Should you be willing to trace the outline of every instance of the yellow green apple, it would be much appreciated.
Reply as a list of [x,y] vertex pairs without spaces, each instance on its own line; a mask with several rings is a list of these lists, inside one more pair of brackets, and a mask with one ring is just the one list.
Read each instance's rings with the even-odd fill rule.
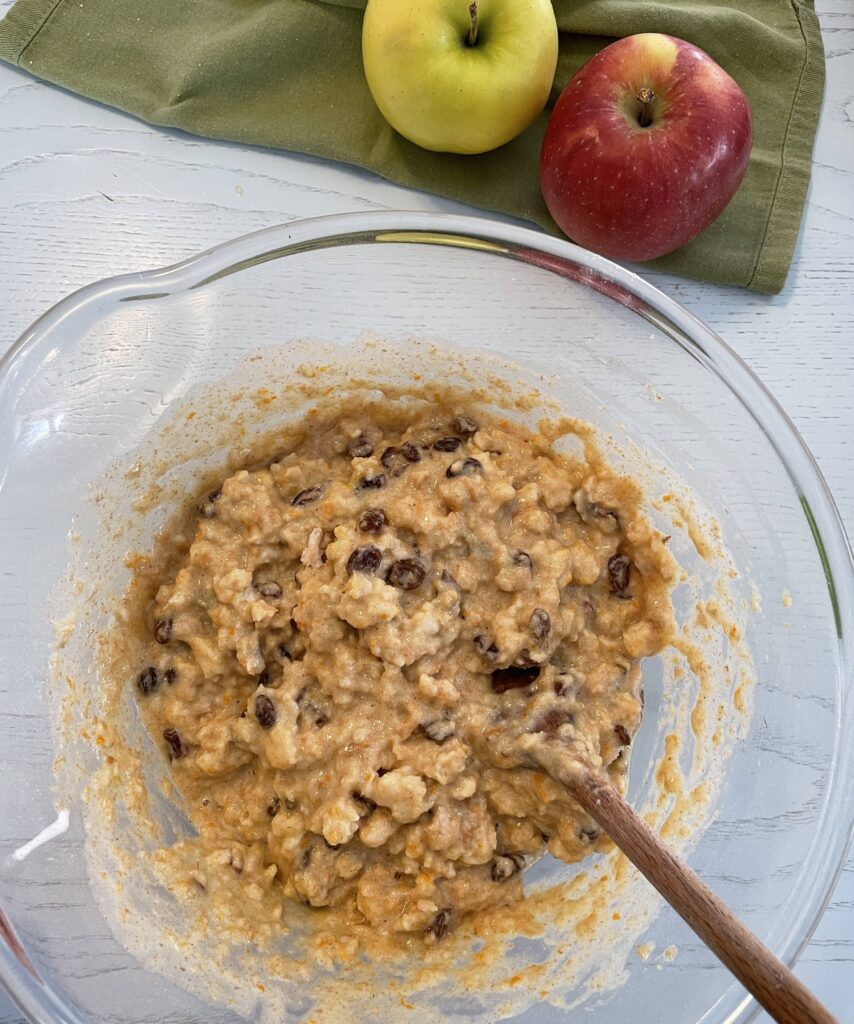
[[364,16],[362,42],[364,70],[371,93],[384,117],[400,134],[428,150],[470,154],[484,152],[505,144],[529,126],[546,104],[554,78],[558,48],[558,33],[551,0],[369,0]]

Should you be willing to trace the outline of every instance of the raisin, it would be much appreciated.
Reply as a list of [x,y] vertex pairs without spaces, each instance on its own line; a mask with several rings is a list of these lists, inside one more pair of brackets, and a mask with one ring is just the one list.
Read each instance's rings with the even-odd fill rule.
[[514,553],[512,557],[512,562],[515,567],[524,569],[529,572],[533,572],[533,565],[531,557],[527,552],[519,550]]
[[204,501],[199,504],[198,510],[201,515],[206,518],[212,518],[216,513],[214,505],[217,500],[221,497],[222,492],[222,488],[217,488],[209,493]]
[[628,600],[631,596],[627,591],[630,578],[631,562],[627,556],[620,554],[614,554],[608,559],[607,568],[610,590],[621,598]]
[[552,708],[539,717],[532,727],[530,732],[539,733],[545,733],[551,735],[556,734],[559,728],[563,725],[574,721],[573,715],[566,711],[556,708]]
[[138,687],[142,694],[147,695],[154,691],[158,685],[159,679],[157,669],[153,666],[149,666],[139,674],[137,682]]
[[187,751],[179,734],[176,729],[169,727],[163,730],[163,736],[171,750],[171,755],[176,759],[182,758],[186,755]]
[[623,747],[631,745],[631,737],[625,726],[621,724],[616,724],[614,727],[614,731]]
[[410,463],[420,461],[420,453],[414,445],[407,442],[399,448],[394,446],[386,448],[380,458],[380,462],[392,477],[398,477],[402,475]]
[[284,664],[287,662],[293,661],[293,656],[284,642],[278,644],[275,650],[275,655],[276,659],[280,664]]
[[536,608],[532,614],[529,625],[532,635],[538,640],[544,640],[549,636],[551,629],[551,620],[549,615],[543,608]]
[[517,852],[512,853],[498,854],[491,864],[490,874],[493,881],[498,882],[506,880],[516,874],[524,868],[525,862],[525,858],[524,854]]
[[391,564],[386,575],[386,580],[391,586],[408,591],[415,589],[423,583],[426,573],[424,565],[416,559],[410,558],[406,558],[395,561]]
[[264,598],[277,599],[281,597],[283,592],[281,587],[276,581],[267,581],[257,586],[258,591]]
[[490,660],[495,660],[499,653],[498,647],[486,636],[482,634],[478,634],[473,638],[473,642],[478,650],[482,655]]
[[153,631],[157,643],[162,644],[167,644],[171,640],[173,627],[173,619],[171,618],[161,618],[155,619]]
[[363,436],[351,441],[348,445],[347,450],[351,457],[356,458],[368,458],[373,454],[374,450],[373,445]]
[[[400,464],[399,453],[399,449],[395,446],[390,446],[385,448],[380,457],[380,461],[384,468],[391,470],[393,466],[395,468]],[[393,471],[391,475],[397,475]]]
[[501,694],[513,689],[526,687],[532,683],[538,678],[540,671],[540,666],[525,667],[511,666],[506,668],[493,670],[491,678],[491,687],[494,693]]
[[171,667],[164,672],[164,679],[166,683],[170,685],[175,682],[178,674],[175,668]]
[[267,805],[266,810],[267,815],[272,818],[277,814],[281,806],[281,802],[279,796],[275,795],[272,801]]
[[309,845],[301,853],[297,866],[297,870],[304,871],[309,865],[314,848],[313,846]]
[[436,719],[423,723],[420,727],[423,734],[433,742],[441,743],[455,734],[455,729],[454,724],[446,719]]
[[361,514],[358,521],[358,528],[363,532],[374,534],[378,533],[387,522],[385,514],[382,509],[376,508],[367,508]]
[[460,448],[462,441],[459,437],[451,436],[447,436],[436,440],[433,445],[434,450],[444,452],[455,452]]
[[446,477],[451,478],[456,478],[460,476],[469,476],[474,473],[482,471],[482,465],[480,461],[474,458],[468,458],[457,460],[449,465],[446,471]]
[[449,929],[451,917],[451,911],[448,909],[443,909],[438,912],[427,927],[426,932],[427,935],[433,935],[437,941],[443,939],[447,934]]
[[374,544],[354,549],[350,555],[346,564],[346,572],[351,575],[356,572],[372,574],[376,572],[382,560],[382,552]]
[[378,489],[386,486],[386,476],[382,473],[362,477],[356,485],[358,489]]
[[256,696],[254,704],[254,711],[256,719],[261,727],[265,729],[270,729],[275,725],[277,718],[277,713],[275,705],[268,695],[264,694],[260,694]]
[[376,802],[362,794],[360,791],[356,790],[351,793],[352,799],[369,813],[373,812],[377,806]]
[[454,429],[460,434],[467,437],[475,434],[479,428],[477,422],[464,415],[458,415],[453,422]]
[[320,499],[322,495],[322,489],[320,485],[315,485],[298,492],[291,500],[291,504],[296,507],[302,507],[312,503]]

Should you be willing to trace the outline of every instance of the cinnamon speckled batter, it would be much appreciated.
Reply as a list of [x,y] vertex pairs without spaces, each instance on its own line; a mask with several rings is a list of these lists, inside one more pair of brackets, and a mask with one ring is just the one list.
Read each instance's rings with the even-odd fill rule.
[[548,437],[481,411],[425,402],[367,402],[315,410],[296,444],[261,466],[235,472],[205,494],[137,571],[122,629],[134,636],[132,681],[147,724],[164,751],[199,837],[185,841],[181,884],[201,899],[227,897],[278,918],[285,898],[313,907],[339,908],[340,920],[368,927],[375,933],[437,942],[467,914],[520,899],[523,867],[545,850],[566,861],[579,860],[601,841],[597,828],[550,778],[515,757],[513,738],[541,732],[605,768],[623,790],[631,741],[640,723],[643,697],[639,659],[660,651],[672,632],[669,590],[676,569],[662,538],[643,518],[639,489],[611,472],[588,448],[586,457],[557,456]]

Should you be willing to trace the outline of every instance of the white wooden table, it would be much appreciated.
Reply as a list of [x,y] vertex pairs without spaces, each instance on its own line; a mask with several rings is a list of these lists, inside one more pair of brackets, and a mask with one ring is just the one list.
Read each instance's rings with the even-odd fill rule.
[[[0,66],[0,355],[44,309],[75,288],[105,276],[167,264],[234,236],[294,218],[365,209],[396,208],[461,212],[461,206],[387,184],[370,174],[297,156],[196,139],[181,133],[150,128],[130,117],[44,85],[9,67]],[[717,330],[748,361],[788,411],[817,458],[840,507],[850,536],[854,536],[854,6],[850,0],[817,0],[827,55],[828,80],[806,216],[789,283],[782,295],[770,298],[656,274],[649,277]],[[829,906],[796,971],[846,1024],[854,1023],[854,853]],[[0,994],[0,1024],[19,1024],[19,1014]],[[0,0],[1,15],[13,0]]]

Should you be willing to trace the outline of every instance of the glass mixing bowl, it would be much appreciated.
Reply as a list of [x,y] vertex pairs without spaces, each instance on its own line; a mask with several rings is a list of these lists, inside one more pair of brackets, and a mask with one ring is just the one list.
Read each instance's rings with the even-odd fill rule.
[[[794,961],[818,921],[844,859],[854,808],[852,776],[854,574],[845,534],[820,473],[792,425],[764,387],[712,331],[642,279],[596,255],[528,230],[475,219],[408,213],[373,213],[307,220],[245,236],[170,268],[98,282],[61,301],[30,328],[0,364],[0,632],[2,636],[0,840],[0,975],[18,1006],[34,1021],[234,1020],[231,1009],[211,1009],[119,946],[94,903],[84,857],[84,830],[74,805],[37,849],[24,846],[57,818],[50,702],[51,595],[68,562],[67,540],[90,489],[117,459],[140,449],[171,408],[199,386],[235,372],[253,353],[307,338],[342,349],[368,334],[405,347],[412,336],[452,343],[458,351],[498,353],[540,377],[559,404],[613,434],[629,438],[680,475],[717,519],[738,570],[762,595],[746,634],[756,668],[755,707],[747,734],[735,747],[711,816],[691,848],[688,861],[786,963]],[[661,909],[644,936],[658,949],[676,943],[677,960],[629,958],[621,987],[584,998],[586,1021],[746,1022],[756,1007],[668,908]],[[630,797],[641,800],[661,738],[652,722],[648,749],[635,751]],[[566,1021],[566,1012],[543,1003],[524,1013],[523,1021]],[[651,903],[657,900],[640,877],[632,883]],[[421,369],[414,344],[411,372]]]

